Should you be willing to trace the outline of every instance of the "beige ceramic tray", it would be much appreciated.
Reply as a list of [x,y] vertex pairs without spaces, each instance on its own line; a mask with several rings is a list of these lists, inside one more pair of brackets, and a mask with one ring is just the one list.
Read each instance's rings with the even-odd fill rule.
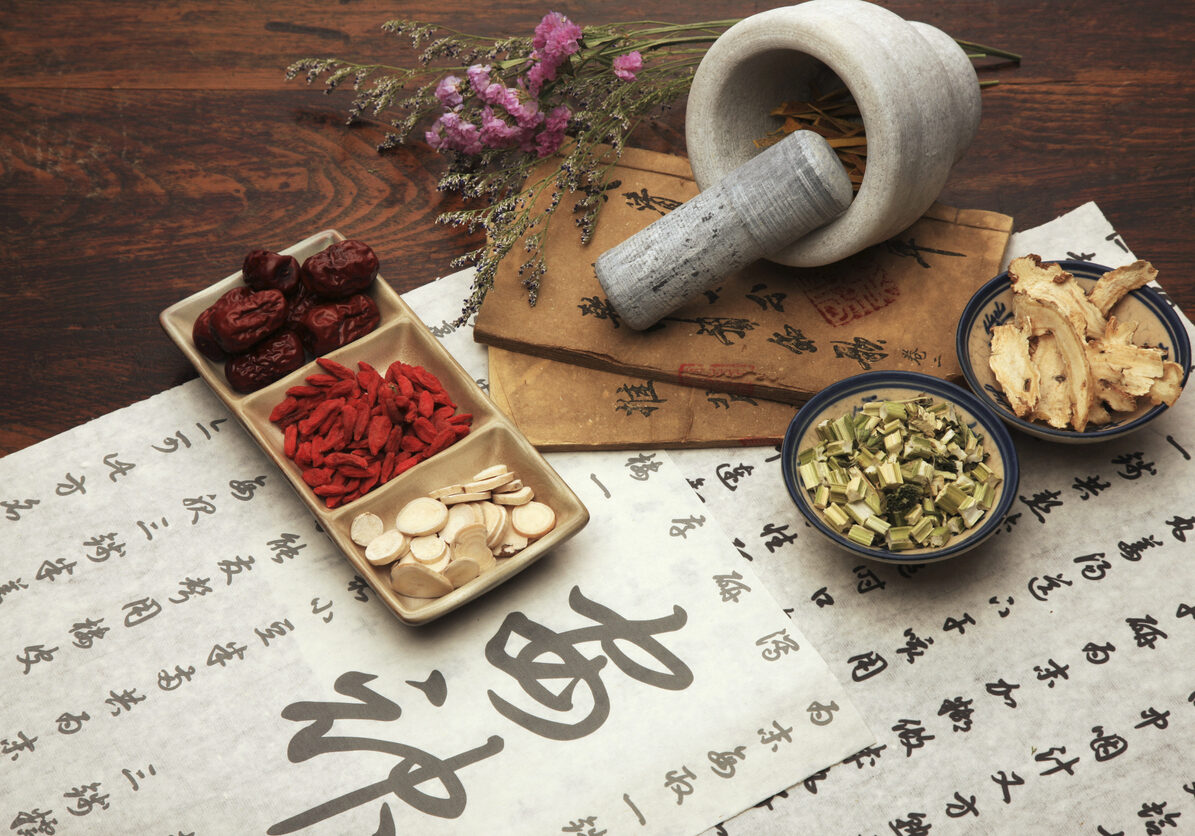
[[[302,384],[308,376],[322,371],[314,361],[259,391],[242,395],[229,387],[221,363],[211,362],[194,347],[191,334],[195,318],[229,289],[242,283],[240,271],[166,309],[159,316],[164,329],[259,445],[277,465],[320,524],[358,572],[405,624],[424,624],[446,614],[511,578],[587,525],[589,513],[580,500],[509,419],[505,417],[380,275],[369,291],[380,311],[380,323],[375,331],[325,356],[356,371],[358,361],[365,361],[382,373],[395,360],[422,366],[437,376],[462,413],[473,413],[472,431],[456,443],[352,502],[330,511],[302,480],[300,468],[283,454],[283,433],[268,417],[290,386]],[[407,501],[442,486],[465,482],[482,469],[497,463],[506,464],[556,515],[556,528],[511,557],[498,559],[496,567],[439,598],[411,598],[396,593],[389,584],[389,567],[376,568],[364,558],[364,550],[349,538],[351,520],[364,510],[376,513],[392,528],[396,513]],[[281,252],[301,261],[345,237],[335,230],[324,230]]]

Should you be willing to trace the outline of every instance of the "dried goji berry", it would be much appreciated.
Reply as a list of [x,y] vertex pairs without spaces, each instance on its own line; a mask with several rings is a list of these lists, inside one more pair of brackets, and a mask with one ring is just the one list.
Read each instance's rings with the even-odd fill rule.
[[330,374],[342,380],[355,380],[356,374],[341,363],[326,357],[320,357],[315,359],[317,364]]
[[375,455],[383,448],[390,434],[393,424],[386,416],[377,416],[370,420],[368,428],[368,447],[371,453]]
[[413,432],[424,442],[431,443],[436,436],[436,431],[434,427],[428,419],[421,417],[417,417],[411,424]]
[[297,425],[292,423],[287,426],[284,431],[284,454],[288,458],[293,459],[297,450],[298,442],[298,430]]
[[329,469],[312,467],[302,471],[302,478],[305,483],[313,487],[317,487],[329,483],[333,474]]

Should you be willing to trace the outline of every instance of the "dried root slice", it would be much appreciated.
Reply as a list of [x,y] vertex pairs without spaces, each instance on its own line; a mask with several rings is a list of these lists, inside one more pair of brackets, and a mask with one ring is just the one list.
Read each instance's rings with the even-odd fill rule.
[[492,493],[507,493],[519,491],[524,487],[524,483],[519,479],[516,478],[493,490]]
[[443,497],[440,501],[446,505],[466,503],[478,502],[490,499],[490,494],[487,492],[474,492],[470,491]]
[[1023,418],[1032,414],[1040,396],[1040,374],[1031,357],[1031,349],[1028,330],[1015,322],[993,327],[989,367],[1003,390],[1015,414]]
[[516,491],[494,493],[490,498],[495,504],[513,506],[522,505],[532,500],[534,496],[534,492],[530,486],[525,485]]
[[494,567],[495,561],[493,554],[487,542],[487,533],[484,524],[477,524],[461,529],[451,544],[453,562],[460,559],[467,559],[473,561],[484,571]]
[[1041,394],[1031,413],[1030,418],[1043,421],[1053,427],[1064,429],[1071,425],[1073,410],[1070,393],[1067,386],[1068,366],[1054,334],[1047,332],[1037,337],[1033,357],[1039,371],[1041,381],[1048,384],[1041,387]]
[[440,499],[457,494],[463,493],[465,490],[464,485],[448,485],[429,491],[427,495],[432,498]]
[[410,501],[400,510],[396,518],[396,528],[401,531],[413,537],[417,537],[433,533],[440,530],[447,520],[448,510],[446,505],[438,499],[424,496]]
[[529,542],[526,537],[513,530],[513,525],[507,531],[502,542],[494,552],[495,556],[501,558],[511,557],[526,548]]
[[473,492],[488,492],[496,490],[502,487],[515,479],[515,473],[508,471],[506,472],[485,478],[473,480],[465,485],[466,491]]
[[406,535],[396,529],[389,529],[372,539],[365,550],[365,557],[371,564],[379,566],[385,565],[398,559],[408,551],[410,540]]
[[400,559],[399,564],[407,564],[416,563],[434,571],[442,573],[447,568],[451,561],[452,557],[450,550],[446,550],[441,558],[435,562],[425,563],[420,561],[409,551]]
[[1183,374],[1183,368],[1177,363],[1168,360],[1163,366],[1163,375],[1154,384],[1148,394],[1150,402],[1154,404],[1164,403],[1168,406],[1173,406],[1181,391],[1181,385]]
[[482,570],[477,562],[469,558],[454,558],[442,574],[456,589],[479,576]]
[[379,516],[370,512],[364,512],[354,517],[350,525],[350,539],[360,546],[367,547],[371,541],[385,531],[385,524]]
[[1014,295],[1015,323],[993,328],[989,366],[1017,415],[1043,421],[1057,428],[1073,427],[1076,431],[1112,421],[1115,413],[1134,412],[1143,399],[1172,406],[1181,391],[1182,368],[1164,359],[1162,350],[1137,345],[1132,341],[1137,324],[1123,322],[1109,313],[1127,293],[1155,279],[1158,271],[1143,260],[1105,273],[1088,294],[1083,294],[1078,281],[1056,264],[1043,264],[1037,255],[1013,259],[1008,268]]
[[448,519],[444,526],[439,532],[439,536],[444,540],[450,543],[454,540],[458,532],[465,526],[478,525],[484,525],[484,513],[479,502],[469,502],[449,505]]
[[1055,263],[1043,264],[1039,256],[1032,254],[1011,261],[1008,270],[1011,285],[1017,298],[1027,298],[1049,304],[1070,321],[1075,330],[1081,335],[1091,338],[1099,337],[1104,331],[1104,316],[1088,297],[1074,277]]
[[475,474],[470,481],[474,481],[483,480],[506,473],[511,472],[506,464],[495,464],[484,469]]
[[1129,265],[1122,266],[1103,274],[1088,294],[1088,298],[1104,317],[1108,316],[1112,308],[1130,291],[1143,286],[1156,279],[1158,272],[1150,262],[1138,260]]
[[541,502],[530,501],[522,505],[511,508],[511,524],[515,531],[529,539],[536,539],[546,534],[554,528],[556,519],[555,514],[551,507]]
[[391,587],[399,594],[417,598],[431,598],[440,597],[452,591],[454,586],[444,575],[416,562],[412,563],[400,563],[394,565],[390,574]]
[[409,549],[411,555],[419,562],[425,564],[435,564],[450,554],[448,542],[442,539],[436,534],[431,534],[411,539]]
[[[1081,332],[1059,307],[1052,301],[1017,295],[1014,302],[1018,320],[1031,322],[1033,336],[1039,337],[1035,354],[1042,351],[1041,336],[1051,334],[1062,359],[1060,369],[1055,362],[1048,373],[1039,363],[1039,370],[1043,383],[1049,378],[1058,383],[1069,403],[1069,424],[1080,433],[1085,429],[1093,402],[1092,396],[1094,388],[1090,367],[1086,354],[1086,344]],[[1050,425],[1065,427],[1066,422],[1060,425],[1049,419]],[[1039,402],[1047,396],[1044,388]]]
[[488,501],[479,503],[482,509],[487,532],[487,545],[492,549],[496,548],[501,544],[501,540],[509,523],[509,508]]

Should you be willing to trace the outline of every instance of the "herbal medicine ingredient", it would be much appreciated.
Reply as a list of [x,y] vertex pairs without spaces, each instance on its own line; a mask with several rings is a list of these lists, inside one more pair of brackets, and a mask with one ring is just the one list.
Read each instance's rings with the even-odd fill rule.
[[954,405],[925,396],[903,401],[875,401],[864,404],[861,410],[823,421],[816,426],[819,442],[798,452],[798,479],[826,524],[859,545],[896,551],[947,546],[951,539],[976,526],[994,504],[1001,477],[989,464],[983,436],[973,431]]

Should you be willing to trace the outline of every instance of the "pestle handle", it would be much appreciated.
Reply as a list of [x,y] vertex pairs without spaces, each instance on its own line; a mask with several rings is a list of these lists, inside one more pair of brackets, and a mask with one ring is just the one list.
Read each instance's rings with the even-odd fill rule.
[[843,213],[851,202],[852,188],[847,173],[825,139],[810,131],[796,131],[728,173],[722,180],[600,256],[594,268],[609,301],[625,323],[636,329],[645,329],[747,264],[776,252]]

